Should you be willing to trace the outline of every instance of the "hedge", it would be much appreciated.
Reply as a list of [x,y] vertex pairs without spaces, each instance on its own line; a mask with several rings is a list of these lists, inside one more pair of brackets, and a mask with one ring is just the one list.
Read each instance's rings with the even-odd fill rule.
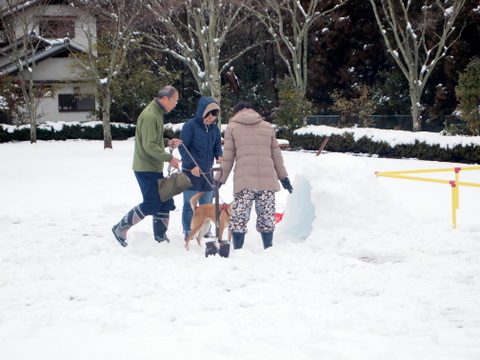
[[[103,140],[103,125],[101,124],[92,125],[72,124],[66,124],[59,130],[49,126],[39,126],[36,132],[38,140],[48,141],[55,140],[81,139],[88,140]],[[0,143],[4,143],[14,141],[30,141],[30,130],[29,126],[13,127],[10,125],[4,128],[0,124]],[[111,123],[112,140],[124,140],[135,136],[135,125],[130,125]],[[179,131],[175,132],[169,128],[165,128],[165,137],[170,138],[179,137]]]
[[[444,148],[439,145],[431,145],[417,140],[414,144],[400,144],[393,146],[383,141],[374,141],[366,136],[355,140],[353,133],[346,132],[340,135],[331,134],[325,150],[333,152],[341,152],[369,154],[387,158],[415,158],[421,160],[475,164],[479,163],[480,157],[480,146],[474,145],[448,147]],[[38,127],[37,132],[37,140],[65,140],[70,139],[103,140],[103,127],[101,123],[94,126],[81,124],[65,125],[59,130],[46,127]],[[287,130],[277,131],[277,137],[288,140],[292,150],[306,150],[317,151],[326,137],[318,135],[309,134],[299,135]],[[15,141],[30,141],[30,131],[28,127],[19,127],[10,132],[0,125],[0,143]],[[135,135],[135,125],[129,125],[112,123],[112,140],[125,140]],[[174,131],[166,126],[165,131],[165,138],[179,138],[180,130]]]
[[[414,144],[400,144],[393,146],[386,142],[382,141],[375,141],[368,137],[364,136],[356,140],[353,133],[346,132],[340,135],[329,135],[329,140],[324,150],[332,152],[343,152],[368,154],[386,158],[415,158],[421,160],[475,164],[480,162],[480,145],[469,145],[465,146],[459,145],[444,148],[437,144],[429,144],[416,140]],[[305,150],[317,151],[327,136],[309,134],[297,135],[290,131],[282,131],[277,133],[277,137],[288,140],[291,149],[296,150],[302,149]]]

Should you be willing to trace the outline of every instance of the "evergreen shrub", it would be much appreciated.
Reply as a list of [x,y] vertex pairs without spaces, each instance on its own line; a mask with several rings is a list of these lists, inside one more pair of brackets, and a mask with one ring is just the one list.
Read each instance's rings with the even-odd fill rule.
[[[469,145],[465,146],[457,145],[452,148],[443,148],[438,144],[431,145],[417,140],[412,144],[399,144],[392,147],[389,143],[382,141],[375,141],[366,136],[356,140],[353,133],[346,132],[340,135],[333,134],[329,136],[329,140],[324,150],[332,152],[344,152],[375,155],[387,158],[415,158],[421,160],[425,160],[474,164],[480,163],[480,146],[476,145]],[[292,132],[293,131],[281,131],[277,132],[277,138],[288,139],[291,150],[300,150],[317,151],[326,137],[318,135],[310,134],[299,135]]]
[[[48,128],[38,127],[36,132],[37,134],[37,140],[49,141],[54,140],[82,139],[87,140],[103,140],[103,127],[100,123],[94,126],[78,124],[73,124],[71,125],[65,124],[60,131],[52,128]],[[11,133],[0,126],[0,143],[3,143],[13,141],[30,141],[30,129],[27,127],[16,128]],[[135,135],[135,125],[126,126],[122,124],[118,126],[115,123],[111,124],[112,136],[113,140],[125,140]]]
[[[392,147],[389,143],[382,141],[375,141],[366,136],[356,140],[353,133],[347,132],[340,135],[336,134],[330,135],[325,150],[332,152],[342,152],[368,154],[389,158],[416,158],[420,160],[474,164],[480,163],[480,145],[457,145],[451,148],[443,148],[437,144],[431,145],[417,140],[412,144],[399,144]],[[95,126],[84,126],[80,124],[64,125],[61,130],[37,128],[37,140],[65,140],[70,139],[103,140],[103,126],[99,124]],[[291,150],[300,150],[317,151],[327,136],[322,136],[311,134],[297,135],[290,129],[282,128],[276,132],[277,138],[288,139]],[[0,125],[0,143],[15,141],[30,141],[30,131],[28,127],[17,128],[13,132],[9,132]],[[112,123],[112,136],[114,140],[125,140],[135,135],[135,125],[118,125]],[[180,130],[175,131],[167,127],[164,133],[164,138],[179,138]]]

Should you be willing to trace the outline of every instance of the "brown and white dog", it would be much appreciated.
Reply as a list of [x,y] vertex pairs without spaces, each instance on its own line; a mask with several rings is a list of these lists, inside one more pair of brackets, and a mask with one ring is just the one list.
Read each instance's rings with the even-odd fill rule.
[[[190,226],[191,231],[185,240],[185,247],[188,251],[190,240],[196,235],[198,245],[201,245],[201,240],[203,237],[209,230],[211,223],[215,224],[215,204],[204,204],[197,206],[198,200],[204,193],[200,192],[194,195],[190,200],[190,204],[193,212],[193,214]],[[230,216],[232,209],[233,203],[220,205],[219,225],[219,237],[222,238],[224,230],[228,229]],[[232,238],[229,230],[228,241]]]

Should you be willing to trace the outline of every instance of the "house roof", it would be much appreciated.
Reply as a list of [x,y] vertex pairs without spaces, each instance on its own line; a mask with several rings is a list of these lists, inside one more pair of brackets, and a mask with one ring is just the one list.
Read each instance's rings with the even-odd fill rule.
[[[49,45],[40,49],[41,50],[36,51],[34,55],[30,54],[29,55],[27,60],[23,59],[22,63],[22,67],[24,68],[31,65],[34,61],[38,63],[43,61],[65,51],[83,52],[83,50],[71,44],[70,43],[69,39],[63,39],[63,41],[49,42],[48,41]],[[4,64],[0,64],[0,74],[12,75],[16,73],[20,70],[20,66],[11,61],[9,61]],[[41,40],[45,41],[45,39],[37,38]]]
[[[29,7],[36,5],[46,0],[19,0],[16,4],[4,10],[1,15],[5,17],[12,15],[20,11],[22,11]],[[55,2],[60,4],[63,3],[67,4],[71,3],[75,3],[79,5],[85,5],[87,1],[81,0],[67,0],[69,1],[61,0],[57,0],[55,1],[49,0],[49,4],[51,4]]]
[[[0,54],[6,54],[11,51],[15,48],[22,47],[22,45],[25,39],[25,37],[21,37],[16,40],[15,44],[11,44],[7,42],[1,44],[0,50]],[[29,39],[26,41],[36,43],[36,47],[40,47],[43,48],[51,45],[51,41],[45,39],[41,37],[37,37],[33,31],[32,33],[28,35]]]

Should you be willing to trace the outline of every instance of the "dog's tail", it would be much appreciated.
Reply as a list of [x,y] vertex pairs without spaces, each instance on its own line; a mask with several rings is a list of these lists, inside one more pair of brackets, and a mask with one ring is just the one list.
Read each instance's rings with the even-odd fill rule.
[[204,192],[199,192],[191,197],[190,202],[190,206],[191,204],[192,211],[196,211],[195,210],[197,207],[198,200],[203,196]]

